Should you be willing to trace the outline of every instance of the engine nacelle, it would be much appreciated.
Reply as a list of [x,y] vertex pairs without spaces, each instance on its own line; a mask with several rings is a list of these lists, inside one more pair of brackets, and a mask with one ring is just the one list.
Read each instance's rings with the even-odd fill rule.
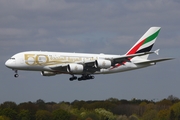
[[43,76],[53,76],[57,74],[57,73],[49,71],[42,71],[41,74]]
[[102,68],[106,69],[110,67],[111,67],[111,61],[109,60],[99,59],[95,61],[95,67],[98,68]]
[[67,71],[70,73],[79,73],[83,72],[84,67],[82,66],[84,65],[78,64],[69,64],[67,67]]

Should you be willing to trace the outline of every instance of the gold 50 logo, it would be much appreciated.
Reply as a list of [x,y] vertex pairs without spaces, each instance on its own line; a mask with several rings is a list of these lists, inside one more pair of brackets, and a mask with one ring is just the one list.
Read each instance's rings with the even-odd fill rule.
[[39,54],[26,54],[24,55],[25,59],[25,63],[28,65],[43,65],[49,62],[49,59],[47,55]]

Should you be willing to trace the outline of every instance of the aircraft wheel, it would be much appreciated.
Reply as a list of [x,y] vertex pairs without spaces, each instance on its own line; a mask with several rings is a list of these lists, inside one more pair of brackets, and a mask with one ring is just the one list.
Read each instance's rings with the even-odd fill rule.
[[77,79],[79,80],[77,81],[82,81],[84,79],[81,77]]
[[71,81],[76,80],[78,78],[75,76],[68,79]]
[[73,79],[71,78],[68,79],[71,81],[73,81]]
[[90,79],[94,79],[95,77],[94,76],[90,76]]
[[16,78],[20,75],[17,74],[15,74],[14,77]]

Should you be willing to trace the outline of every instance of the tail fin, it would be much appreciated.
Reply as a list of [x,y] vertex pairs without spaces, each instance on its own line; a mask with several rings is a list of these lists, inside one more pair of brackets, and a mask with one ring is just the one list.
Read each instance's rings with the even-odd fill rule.
[[[148,52],[151,51],[152,48],[156,40],[161,28],[159,27],[151,27],[136,43],[126,54],[127,55],[138,53],[144,52]],[[147,59],[148,57],[148,55],[144,55],[146,56],[140,56],[144,59]]]

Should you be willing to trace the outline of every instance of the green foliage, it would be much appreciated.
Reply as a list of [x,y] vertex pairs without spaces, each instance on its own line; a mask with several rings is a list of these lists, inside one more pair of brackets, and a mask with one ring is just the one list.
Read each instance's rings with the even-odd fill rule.
[[116,120],[128,120],[128,117],[125,115],[119,115]]
[[10,108],[6,108],[2,110],[2,115],[3,115],[10,118],[12,120],[16,120],[17,118],[17,112],[14,110]]
[[171,106],[172,104],[172,102],[171,101],[167,99],[164,99],[156,103],[157,105],[166,106]]
[[71,116],[70,113],[64,110],[60,109],[53,111],[52,114],[53,118],[52,116],[53,120],[69,120]]
[[1,109],[8,108],[12,108],[10,109],[16,110],[17,106],[15,102],[8,101],[6,102],[5,102],[2,104],[0,106]]
[[11,119],[5,116],[0,116],[0,120],[9,120]]
[[143,115],[142,119],[145,120],[156,120],[157,118],[157,111],[153,109],[152,109],[148,111]]
[[160,110],[158,113],[158,119],[161,120],[169,120],[169,117],[170,113],[169,109],[162,109],[164,110]]
[[44,110],[46,109],[46,105],[44,101],[40,99],[36,101],[36,103],[39,109]]
[[149,111],[155,109],[156,105],[154,103],[150,103],[146,105],[146,111]]
[[50,112],[45,110],[39,110],[37,111],[35,117],[36,115],[36,120],[48,120],[52,119],[52,116]]
[[82,112],[81,115],[81,119],[84,120],[100,120],[100,117],[96,112],[92,111],[85,111],[87,112]]
[[18,120],[31,120],[31,115],[29,111],[30,110],[21,110],[18,115]]
[[174,103],[178,102],[179,100],[179,98],[172,95],[171,95],[167,97],[167,100],[169,100]]
[[170,111],[169,119],[171,120],[175,120],[175,114],[173,110]]
[[119,100],[115,98],[110,98],[106,100],[97,101],[80,101],[76,100],[71,103],[69,102],[64,102],[64,101],[59,103],[51,102],[46,103],[46,102],[40,99],[35,102],[30,102],[20,103],[18,106],[16,103],[12,102],[5,102],[0,105],[0,120],[180,120],[180,101],[177,97],[171,96],[169,96],[168,99],[164,99],[160,101],[156,102],[152,101],[144,100],[133,99],[129,101],[127,100]]
[[37,104],[30,102],[26,102],[28,103],[20,103],[18,106],[19,110],[30,110],[28,111],[32,114],[35,114],[38,109],[39,109]]
[[129,116],[129,120],[139,120],[139,119],[136,115],[132,114],[134,115]]
[[108,111],[103,108],[98,108],[94,110],[96,111],[95,112],[99,114],[100,115],[102,119],[115,120],[116,119],[116,115],[115,117],[112,112]]
[[171,114],[173,114],[173,118],[174,116],[176,120],[179,120],[180,118],[180,102],[176,103],[171,107]]

